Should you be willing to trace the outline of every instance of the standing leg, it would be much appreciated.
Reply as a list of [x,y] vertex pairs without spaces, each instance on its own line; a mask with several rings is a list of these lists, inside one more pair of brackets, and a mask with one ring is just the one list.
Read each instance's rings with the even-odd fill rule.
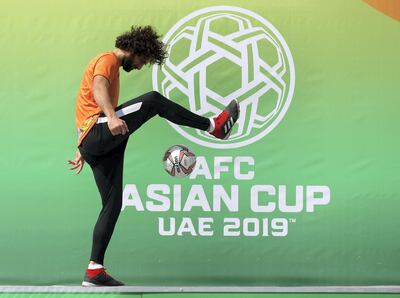
[[103,156],[99,157],[90,165],[93,171],[96,183],[102,199],[102,208],[95,226],[93,234],[93,239],[91,256],[91,260],[99,264],[104,264],[104,256],[122,207],[123,177],[123,166],[125,147],[126,149],[127,139],[115,148]]
[[92,248],[89,267],[86,271],[82,285],[85,286],[119,286],[124,284],[119,281],[114,279],[105,272],[104,263],[104,256],[120,213],[122,205],[123,177],[123,170],[124,154],[127,142],[127,140],[106,154],[101,156],[96,156],[87,152],[81,147],[79,148],[83,157],[92,169],[94,176],[102,201],[102,208],[94,228],[93,235]]
[[105,271],[104,264],[104,258],[108,245],[110,241],[122,207],[123,183],[123,172],[124,154],[127,143],[127,139],[119,144],[116,148],[105,154],[99,156],[93,155],[87,152],[81,147],[79,148],[83,158],[90,166],[93,172],[94,176],[102,201],[102,207],[93,231],[92,243],[92,247],[89,266],[86,270],[82,284],[83,287],[102,286],[122,286],[123,283],[113,278]]

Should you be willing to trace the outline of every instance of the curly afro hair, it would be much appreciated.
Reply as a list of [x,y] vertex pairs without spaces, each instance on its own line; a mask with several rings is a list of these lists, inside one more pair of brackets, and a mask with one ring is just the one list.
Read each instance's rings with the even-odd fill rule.
[[167,57],[167,54],[164,43],[159,39],[162,35],[158,35],[156,31],[150,26],[132,26],[130,30],[122,34],[116,38],[115,47],[129,52],[144,57],[148,63],[162,65]]

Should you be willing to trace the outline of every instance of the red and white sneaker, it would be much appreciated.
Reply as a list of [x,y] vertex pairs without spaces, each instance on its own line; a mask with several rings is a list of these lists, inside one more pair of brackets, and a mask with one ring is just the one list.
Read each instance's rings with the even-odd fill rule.
[[232,100],[226,108],[217,116],[213,118],[215,129],[209,133],[211,134],[217,138],[222,139],[228,139],[232,128],[236,122],[238,118],[240,113],[239,106],[237,100]]
[[105,268],[101,268],[97,269],[86,269],[85,275],[82,284],[83,287],[89,287],[108,286],[120,286],[125,285],[121,282],[116,280],[109,275],[105,270]]

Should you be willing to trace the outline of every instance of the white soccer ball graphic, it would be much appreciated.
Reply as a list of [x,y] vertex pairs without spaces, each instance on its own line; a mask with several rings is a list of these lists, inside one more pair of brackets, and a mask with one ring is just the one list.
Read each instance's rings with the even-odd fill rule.
[[164,39],[168,47],[169,56],[162,68],[155,66],[153,70],[153,88],[168,98],[205,117],[211,117],[221,112],[232,99],[237,99],[240,105],[241,115],[228,141],[215,139],[206,132],[180,126],[170,123],[173,128],[186,138],[198,144],[213,148],[238,148],[254,142],[264,137],[280,122],[289,107],[294,91],[295,76],[293,58],[283,37],[273,25],[255,13],[238,7],[216,6],[199,10],[183,18],[169,30]]
[[195,154],[186,147],[182,145],[172,145],[165,153],[163,159],[163,163],[165,171],[172,176],[177,177],[183,177],[188,176],[192,172],[194,167],[196,163],[196,158]]

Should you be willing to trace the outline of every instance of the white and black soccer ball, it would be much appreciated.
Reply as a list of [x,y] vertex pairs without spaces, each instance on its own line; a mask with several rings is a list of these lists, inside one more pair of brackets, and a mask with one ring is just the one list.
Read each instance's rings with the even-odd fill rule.
[[163,163],[165,171],[172,176],[177,177],[183,177],[188,176],[192,172],[194,167],[196,163],[196,157],[194,153],[189,150],[186,146],[180,145],[172,145],[165,153],[163,159]]

